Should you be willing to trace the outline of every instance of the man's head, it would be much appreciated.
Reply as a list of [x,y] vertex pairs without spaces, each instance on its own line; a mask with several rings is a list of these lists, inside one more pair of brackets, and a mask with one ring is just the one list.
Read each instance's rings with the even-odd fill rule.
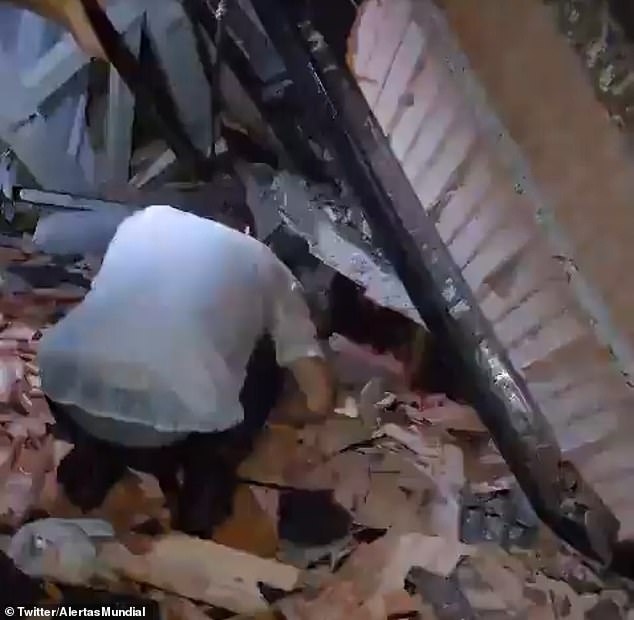
[[174,183],[155,189],[136,189],[129,185],[105,187],[102,193],[106,199],[141,206],[149,206],[155,204],[168,204],[178,209],[219,222],[231,228],[256,236],[255,220],[246,200],[246,191],[239,178],[227,173],[218,173],[209,182],[191,183]]
[[206,204],[206,213],[199,214],[219,222],[234,229],[246,232],[252,236],[257,236],[255,221],[253,214],[247,204],[246,190],[240,179],[227,173],[220,173],[214,177],[210,183],[205,185],[204,195],[208,197]]
[[154,193],[161,195],[161,200],[152,203],[166,203],[180,209],[217,222],[255,237],[257,234],[254,216],[247,204],[245,188],[239,178],[227,173],[218,173],[208,182],[203,182],[195,184],[177,185],[167,188],[162,188]]

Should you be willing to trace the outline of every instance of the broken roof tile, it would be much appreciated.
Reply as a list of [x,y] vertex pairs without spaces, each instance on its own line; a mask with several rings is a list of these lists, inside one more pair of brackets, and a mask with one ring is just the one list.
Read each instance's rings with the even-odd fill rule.
[[[172,620],[201,620],[209,609],[198,601],[202,600],[249,614],[241,620],[277,617],[280,608],[289,620],[384,620],[392,614],[418,614],[425,620],[443,617],[437,605],[443,596],[425,598],[423,590],[405,590],[414,566],[422,566],[414,581],[428,580],[427,592],[440,591],[443,584],[461,588],[462,602],[470,612],[522,613],[531,620],[578,617],[579,613],[627,615],[633,607],[627,592],[613,583],[609,587],[588,565],[553,538],[542,537],[536,548],[508,553],[498,546],[468,547],[459,542],[458,533],[463,487],[484,490],[506,489],[514,480],[499,453],[486,445],[488,437],[474,411],[436,395],[425,397],[397,385],[403,368],[365,348],[334,340],[336,351],[350,410],[359,412],[359,418],[338,417],[300,430],[281,426],[268,427],[239,471],[245,480],[330,492],[335,501],[351,514],[355,524],[348,535],[324,547],[301,548],[279,540],[276,533],[282,490],[242,485],[234,501],[234,516],[217,531],[217,540],[247,553],[173,534],[152,538],[130,534],[135,525],[153,518],[169,533],[170,523],[165,500],[153,477],[134,473],[116,486],[92,516],[110,521],[123,545],[108,545],[102,558],[128,577],[176,593],[162,596],[175,604],[163,606]],[[80,516],[59,491],[53,467],[72,446],[47,436],[52,417],[41,392],[36,361],[37,333],[69,310],[85,291],[65,286],[0,297],[0,310],[11,323],[0,331],[0,380],[4,371],[8,391],[0,417],[0,510],[15,527],[33,510],[45,510],[58,517]],[[260,578],[287,595],[296,587],[303,589],[271,607],[256,583]],[[298,569],[279,562],[267,563],[257,556],[277,556],[306,570],[300,582]],[[27,263],[36,268],[51,264],[48,257],[34,254]],[[122,589],[122,582],[105,580],[108,589]],[[469,441],[446,431],[470,432]],[[314,528],[318,527],[320,515],[315,513]]]

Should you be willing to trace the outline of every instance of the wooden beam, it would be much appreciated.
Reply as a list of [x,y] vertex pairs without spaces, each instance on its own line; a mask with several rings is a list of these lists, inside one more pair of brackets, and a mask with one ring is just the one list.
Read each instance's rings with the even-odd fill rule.
[[[23,108],[22,120],[27,118],[36,112],[39,106],[63,86],[80,70],[90,61],[89,57],[79,48],[70,34],[65,36],[30,69],[23,74],[22,79],[23,86],[28,92],[28,105]],[[147,0],[122,0],[107,12],[116,29],[120,32],[126,32],[131,26],[142,14],[146,8]]]
[[[106,124],[106,182],[127,182],[129,178],[130,160],[132,152],[132,136],[135,113],[135,98],[114,67],[110,67],[110,74],[108,104],[108,112]],[[143,18],[139,18],[128,29],[125,36],[125,40],[131,52],[138,57],[140,50],[143,27]]]
[[120,543],[106,543],[99,552],[98,559],[107,572],[138,582],[145,583],[190,599],[202,602],[243,614],[250,614],[268,610],[269,606],[260,591],[260,584],[288,592],[292,591],[298,584],[300,573],[299,569],[271,560],[267,560],[208,541],[173,533],[155,542],[149,552],[143,555],[134,555]]

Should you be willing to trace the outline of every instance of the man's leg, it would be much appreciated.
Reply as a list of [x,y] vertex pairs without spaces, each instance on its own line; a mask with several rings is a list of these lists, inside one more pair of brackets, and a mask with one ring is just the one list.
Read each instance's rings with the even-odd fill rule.
[[211,538],[214,529],[231,515],[234,495],[237,485],[237,467],[248,453],[251,446],[242,426],[222,433],[193,434],[184,442],[183,461],[183,484],[179,495],[175,527],[185,533],[203,538]]
[[121,479],[126,470],[126,466],[117,448],[92,437],[79,426],[68,412],[68,406],[47,399],[52,414],[56,421],[55,435],[71,442],[74,446],[61,462],[57,471],[57,478],[67,497],[73,504],[87,512],[101,505],[112,486]]
[[125,464],[121,460],[115,451],[90,441],[77,443],[69,454],[61,461],[57,473],[57,479],[71,503],[87,512],[100,506],[104,501],[109,491],[123,476],[126,470]]
[[214,528],[231,515],[235,491],[238,483],[237,470],[240,464],[250,453],[256,438],[263,428],[282,391],[283,381],[282,371],[276,361],[274,345],[270,337],[264,336],[258,343],[249,361],[244,385],[240,397],[244,412],[244,422],[237,427],[221,433],[193,434],[184,442],[183,459],[184,480],[179,500],[177,527],[190,534],[210,539]]
[[172,517],[177,514],[177,505],[181,486],[179,480],[179,476],[182,466],[184,451],[187,447],[186,440],[181,440],[171,444],[154,448],[122,448],[122,456],[127,466],[132,469],[149,474],[155,477],[164,496],[166,504],[169,508]]

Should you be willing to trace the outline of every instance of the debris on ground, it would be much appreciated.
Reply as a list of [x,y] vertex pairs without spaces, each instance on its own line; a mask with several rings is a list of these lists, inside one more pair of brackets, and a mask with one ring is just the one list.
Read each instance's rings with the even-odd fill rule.
[[80,585],[88,582],[97,571],[97,555],[96,540],[113,540],[115,533],[109,522],[96,519],[49,519],[36,520],[23,526],[11,538],[7,554],[19,569],[28,575],[43,578],[56,579],[67,583]]
[[170,620],[240,619],[245,620],[352,620],[494,618],[516,617],[534,620],[633,617],[632,585],[608,573],[563,544],[541,524],[481,422],[476,411],[441,394],[414,392],[407,368],[387,352],[379,353],[336,334],[329,349],[342,387],[335,410],[325,423],[298,428],[271,422],[238,472],[242,483],[235,495],[232,517],[217,529],[213,541],[200,541],[171,530],[168,506],[155,478],[133,470],[111,490],[102,506],[85,515],[67,501],[56,482],[55,468],[73,446],[52,436],[53,421],[39,382],[36,355],[40,332],[70,310],[90,287],[91,266],[72,257],[63,260],[33,253],[27,241],[1,248],[3,294],[0,303],[0,425],[0,579],[11,587],[3,597],[25,604],[57,604],[63,601],[147,601],[152,616]]

